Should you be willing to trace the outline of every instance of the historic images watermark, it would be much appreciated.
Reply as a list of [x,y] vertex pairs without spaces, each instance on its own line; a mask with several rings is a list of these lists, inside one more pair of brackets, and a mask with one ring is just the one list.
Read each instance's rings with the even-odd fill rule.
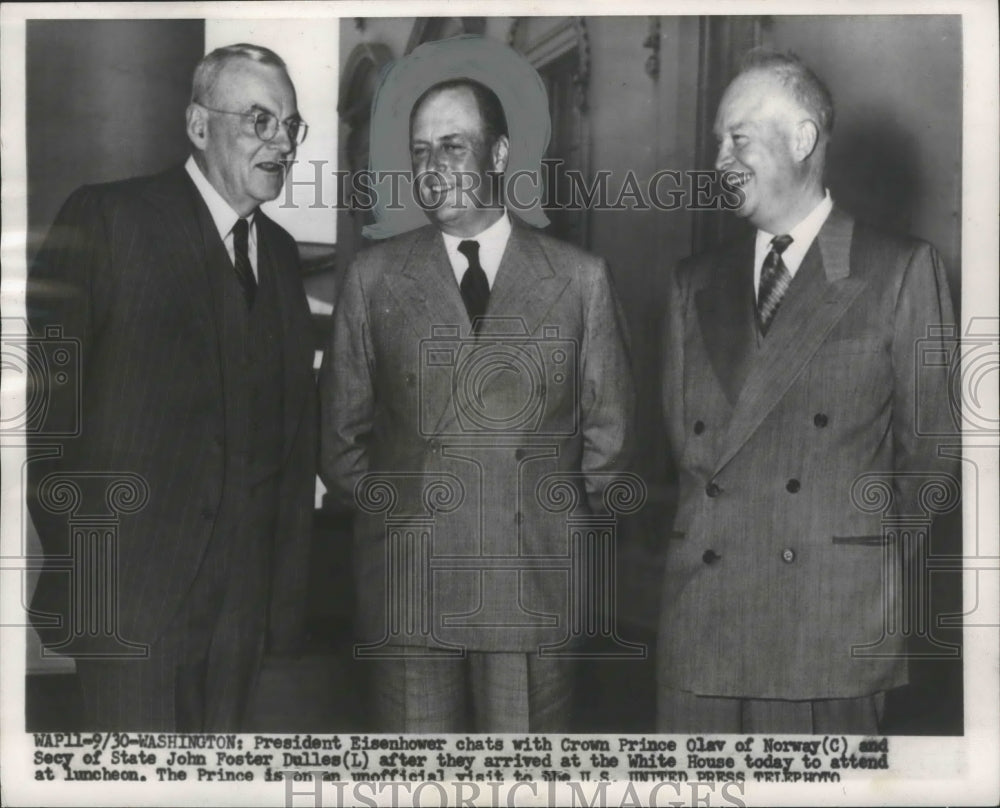
[[478,173],[457,171],[446,174],[433,170],[414,173],[408,170],[351,171],[331,169],[328,160],[310,160],[311,172],[297,161],[288,161],[282,208],[300,207],[293,199],[296,188],[312,188],[313,200],[309,208],[338,208],[365,212],[380,206],[385,210],[401,210],[412,203],[433,211],[448,199],[442,190],[455,190],[454,207],[482,207],[489,200],[501,198],[510,210],[517,212],[530,210],[540,203],[544,209],[581,210],[735,211],[743,205],[742,173],[733,171],[661,169],[648,176],[641,176],[634,171],[616,172],[604,169],[585,174],[569,167],[561,159],[542,159],[540,171],[520,170],[508,173],[491,172],[485,184]]
[[744,807],[744,782],[659,782],[649,788],[636,787],[632,782],[563,783],[528,780],[511,783],[485,782],[363,782],[325,781],[321,771],[295,773],[306,777],[285,777],[285,808],[355,805],[412,806],[427,805],[444,806],[487,805],[500,807],[527,804],[564,805],[583,808],[605,808],[631,806],[678,806],[691,805]]

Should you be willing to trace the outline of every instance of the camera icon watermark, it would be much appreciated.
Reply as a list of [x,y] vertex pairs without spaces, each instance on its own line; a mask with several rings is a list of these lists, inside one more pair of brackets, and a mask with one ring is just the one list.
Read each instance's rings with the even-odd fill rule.
[[[915,400],[914,424],[917,436],[938,437],[965,435],[992,436],[1000,435],[1000,414],[989,406],[990,396],[986,391],[995,391],[1000,377],[1000,318],[974,317],[968,323],[964,334],[960,335],[957,325],[929,326],[925,337],[918,340],[915,346],[915,362],[917,393]],[[947,389],[950,417],[923,408],[920,390],[934,388]]]
[[[359,509],[370,515],[383,514],[385,546],[384,636],[378,641],[354,646],[356,659],[465,656],[463,643],[452,641],[455,631],[497,628],[483,608],[465,613],[439,613],[434,606],[438,587],[450,585],[446,577],[475,572],[479,582],[476,599],[481,607],[501,601],[509,606],[503,628],[513,634],[547,628],[560,639],[537,645],[539,657],[645,659],[647,646],[624,639],[619,633],[617,617],[617,529],[619,517],[639,510],[646,501],[647,489],[641,478],[630,473],[551,472],[540,479],[530,495],[536,506],[548,515],[563,516],[562,535],[566,549],[562,554],[486,553],[462,555],[434,552],[436,532],[442,529],[437,518],[470,506],[466,483],[453,473],[371,473],[360,480],[354,495]],[[540,614],[525,607],[521,600],[520,575],[541,571],[566,581],[564,602],[555,614]],[[584,506],[586,483],[601,486],[601,506],[595,510]],[[465,524],[474,524],[480,515],[474,514]],[[469,535],[471,545],[478,537]]]
[[79,340],[65,336],[59,325],[46,326],[43,334],[32,334],[24,319],[4,318],[0,358],[5,385],[24,383],[24,405],[14,411],[5,413],[0,421],[0,434],[51,437],[72,437],[80,434],[81,418],[81,345]]
[[149,500],[149,488],[144,478],[134,473],[77,472],[73,473],[53,472],[42,478],[38,485],[37,503],[48,514],[65,519],[68,543],[66,553],[48,555],[42,568],[50,574],[67,575],[67,612],[63,614],[32,613],[34,626],[51,634],[58,629],[64,631],[59,642],[50,642],[42,649],[43,657],[56,654],[85,658],[134,658],[148,656],[148,645],[130,641],[122,636],[119,627],[119,528],[122,517],[140,512]]
[[[560,338],[558,326],[541,326],[540,336],[533,336],[521,317],[485,317],[480,320],[477,339],[461,339],[458,326],[433,326],[431,337],[420,342],[420,407],[419,428],[422,435],[441,437],[453,436],[558,437],[574,435],[578,431],[579,405],[577,390],[578,346],[574,340]],[[562,418],[545,417],[554,401],[559,401]],[[447,404],[442,412],[440,391],[447,391]]]
[[[936,575],[961,570],[966,559],[960,556],[933,554],[931,546],[931,530],[934,520],[955,510],[961,502],[961,483],[954,475],[938,472],[888,472],[862,474],[852,486],[851,497],[854,506],[862,512],[881,515],[882,536],[873,536],[869,542],[881,546],[882,594],[881,637],[851,646],[851,656],[858,658],[899,658],[916,659],[957,658],[962,654],[960,645],[939,639],[933,630],[947,625],[943,614],[935,617],[933,599]],[[913,491],[914,496],[908,512],[900,507],[900,490]],[[921,640],[920,650],[902,645],[905,640]]]

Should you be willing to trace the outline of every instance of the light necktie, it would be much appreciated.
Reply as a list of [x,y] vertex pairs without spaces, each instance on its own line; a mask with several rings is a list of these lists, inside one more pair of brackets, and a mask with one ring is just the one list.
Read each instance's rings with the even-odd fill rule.
[[257,282],[253,272],[249,256],[249,224],[247,219],[239,218],[232,228],[234,248],[234,263],[236,274],[248,306],[252,308],[257,290]]
[[772,238],[771,247],[762,265],[757,301],[757,324],[761,334],[766,335],[770,325],[792,280],[790,273],[781,256],[794,239],[788,235],[782,235]]
[[457,249],[468,259],[469,265],[461,280],[460,287],[464,303],[470,319],[473,323],[474,331],[478,333],[479,327],[476,319],[485,315],[488,303],[490,291],[488,280],[479,260],[479,243],[474,240],[462,240]]

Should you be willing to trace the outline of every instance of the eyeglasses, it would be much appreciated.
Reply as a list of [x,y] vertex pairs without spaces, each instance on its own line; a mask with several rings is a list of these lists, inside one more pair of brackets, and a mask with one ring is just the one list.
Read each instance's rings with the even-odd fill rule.
[[267,111],[237,112],[213,108],[198,102],[194,102],[208,110],[217,113],[239,116],[252,121],[256,136],[261,140],[266,142],[274,139],[278,132],[279,123],[284,127],[293,145],[301,145],[305,140],[308,130],[308,125],[296,116],[280,122],[274,114]]

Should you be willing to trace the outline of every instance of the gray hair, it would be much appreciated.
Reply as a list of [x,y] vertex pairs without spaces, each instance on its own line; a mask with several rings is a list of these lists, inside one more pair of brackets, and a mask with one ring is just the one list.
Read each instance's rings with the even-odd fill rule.
[[764,48],[754,48],[746,53],[741,61],[738,75],[759,71],[766,71],[774,75],[784,88],[788,90],[799,104],[813,116],[823,135],[829,136],[832,131],[834,123],[834,109],[832,95],[823,81],[795,54],[779,52]]
[[226,65],[235,59],[242,58],[287,70],[286,64],[276,53],[265,47],[243,43],[216,48],[201,59],[195,69],[192,84],[191,103],[199,103],[208,99],[221,72]]

